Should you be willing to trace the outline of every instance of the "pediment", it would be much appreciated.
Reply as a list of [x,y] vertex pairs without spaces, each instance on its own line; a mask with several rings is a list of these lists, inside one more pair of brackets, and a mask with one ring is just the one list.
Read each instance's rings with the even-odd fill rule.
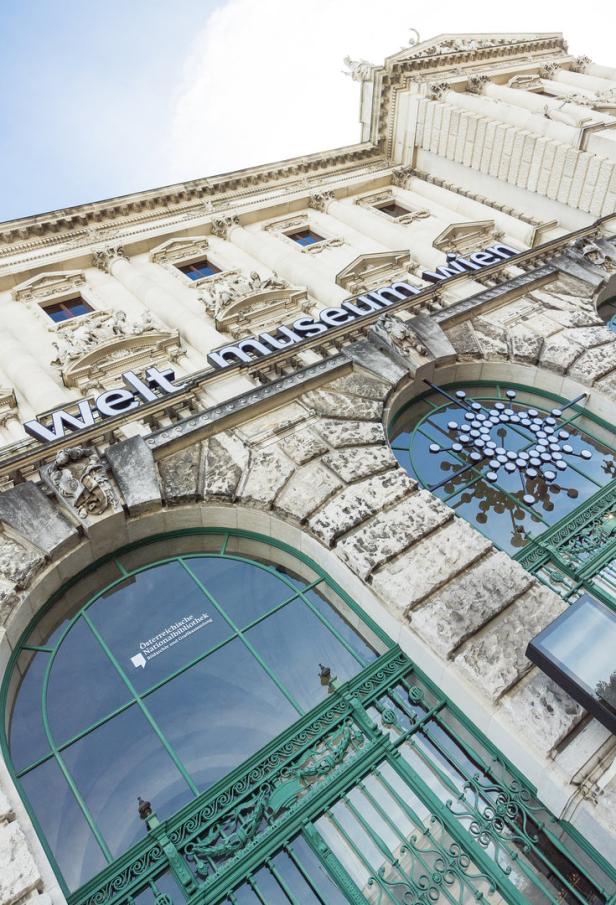
[[221,305],[216,312],[216,324],[218,328],[223,328],[230,322],[250,319],[251,315],[265,311],[270,312],[292,308],[301,308],[303,303],[307,301],[307,291],[303,289],[271,289],[257,291],[237,299],[232,299],[225,305]]
[[17,286],[12,291],[12,295],[15,300],[22,301],[40,300],[73,292],[85,283],[85,274],[80,271],[69,271],[67,272],[46,272],[30,278]]
[[336,275],[336,283],[343,288],[354,292],[357,285],[367,278],[372,278],[387,274],[393,271],[407,271],[412,265],[411,257],[409,251],[401,250],[369,253],[360,255]]
[[178,333],[163,331],[152,331],[136,336],[122,336],[102,343],[77,358],[66,361],[62,368],[63,381],[68,386],[78,386],[96,383],[107,382],[127,370],[138,370],[158,363],[162,360],[172,360],[182,351]]
[[207,250],[208,246],[208,238],[205,236],[194,236],[169,239],[154,248],[150,251],[150,260],[156,263],[186,260],[201,254]]
[[496,240],[501,237],[501,233],[497,232],[494,220],[483,220],[479,221],[468,221],[450,224],[433,241],[433,247],[445,252],[466,252],[472,250],[478,250],[483,245]]
[[547,40],[562,39],[562,35],[558,33],[444,33],[428,40],[415,43],[390,57],[391,60],[400,60],[442,55],[452,53],[471,53],[492,48],[497,49],[535,42],[543,42]]

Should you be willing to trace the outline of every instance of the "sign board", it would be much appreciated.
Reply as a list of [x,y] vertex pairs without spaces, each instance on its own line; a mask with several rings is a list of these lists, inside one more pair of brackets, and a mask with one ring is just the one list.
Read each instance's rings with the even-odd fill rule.
[[[314,317],[307,315],[301,316],[290,325],[281,325],[270,332],[263,332],[255,336],[243,338],[235,343],[223,346],[207,354],[208,361],[215,369],[223,369],[239,363],[248,363],[256,359],[261,359],[284,349],[320,335],[324,335],[331,329],[357,320],[386,308],[396,302],[420,293],[423,289],[403,281],[398,281],[390,285],[352,298],[341,303],[340,307],[331,307],[323,309]],[[509,246],[499,243],[465,257],[448,254],[446,263],[432,271],[423,271],[422,278],[428,282],[439,283],[466,273],[472,273],[515,256],[518,252]]]

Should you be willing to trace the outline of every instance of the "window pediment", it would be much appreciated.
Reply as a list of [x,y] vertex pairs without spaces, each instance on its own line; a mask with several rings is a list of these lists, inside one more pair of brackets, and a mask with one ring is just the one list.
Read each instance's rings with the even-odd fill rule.
[[363,291],[369,287],[373,289],[375,284],[405,276],[416,265],[407,250],[379,252],[360,255],[336,275],[336,283],[343,288],[353,293]]
[[287,318],[289,311],[301,312],[307,310],[310,305],[306,288],[292,287],[285,281],[278,278],[276,274],[269,278],[263,278],[256,272],[252,272],[248,277],[237,271],[227,271],[209,279],[206,288],[200,292],[199,297],[208,313],[215,321],[217,329],[233,334],[250,331],[255,327],[265,329],[278,321],[280,317]]
[[151,250],[150,255],[150,260],[155,263],[166,263],[189,262],[191,258],[199,257],[207,250],[209,245],[207,237],[203,236],[195,236],[170,239]]
[[480,221],[470,221],[451,224],[433,240],[433,246],[441,251],[463,253],[473,251],[501,238],[504,234],[496,228],[494,220],[484,220]]
[[182,352],[178,333],[161,329],[147,313],[140,320],[129,322],[123,311],[112,312],[97,312],[76,323],[69,323],[58,332],[54,346],[57,355],[51,362],[60,369],[65,385],[83,387],[93,384],[105,385],[128,369],[138,369],[176,358]]
[[31,301],[38,302],[76,292],[85,284],[86,280],[83,271],[74,271],[70,272],[48,272],[34,276],[15,287],[12,291],[13,298],[17,301],[29,302]]

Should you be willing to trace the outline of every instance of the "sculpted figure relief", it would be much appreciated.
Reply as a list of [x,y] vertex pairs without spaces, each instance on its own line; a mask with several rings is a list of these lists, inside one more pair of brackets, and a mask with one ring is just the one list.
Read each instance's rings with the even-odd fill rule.
[[616,272],[616,262],[609,258],[596,243],[589,241],[583,245],[581,250],[584,258],[591,263],[602,268],[605,271],[609,273]]
[[138,319],[134,321],[129,321],[125,312],[121,310],[108,314],[100,312],[98,317],[88,318],[81,323],[71,324],[56,334],[57,338],[52,344],[56,353],[51,363],[63,367],[69,362],[77,359],[106,342],[119,337],[137,336],[157,329],[151,314],[147,311]]
[[347,69],[342,71],[345,75],[350,76],[352,80],[362,82],[371,79],[373,71],[376,67],[368,61],[363,59],[358,60],[354,60],[348,55],[344,57],[343,62]]
[[272,277],[261,277],[257,271],[251,271],[248,277],[238,272],[227,273],[212,281],[201,292],[199,296],[207,311],[212,316],[219,316],[226,308],[230,302],[261,292],[288,288],[288,283],[282,279],[274,272]]
[[106,474],[105,468],[96,451],[82,445],[58,451],[53,463],[47,468],[47,479],[59,496],[67,501],[81,519],[85,519],[90,515],[101,515],[110,505],[116,502],[115,493]]

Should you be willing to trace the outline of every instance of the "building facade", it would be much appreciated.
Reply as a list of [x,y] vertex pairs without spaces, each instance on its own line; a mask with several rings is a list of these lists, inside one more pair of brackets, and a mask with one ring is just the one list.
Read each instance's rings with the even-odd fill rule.
[[381,66],[346,60],[361,89],[361,142],[350,147],[6,223],[0,227],[0,661],[3,714],[0,774],[0,905],[176,903],[602,903],[616,903],[616,276],[616,69],[571,56],[560,34],[442,35],[390,56]]

